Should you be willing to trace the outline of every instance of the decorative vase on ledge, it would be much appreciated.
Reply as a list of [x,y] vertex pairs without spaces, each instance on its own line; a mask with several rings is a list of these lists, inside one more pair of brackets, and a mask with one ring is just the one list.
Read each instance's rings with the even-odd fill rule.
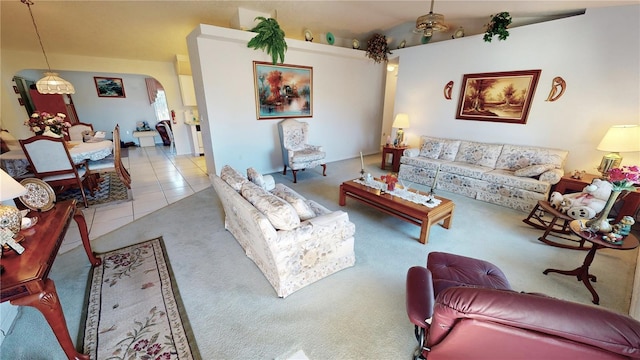
[[611,224],[609,223],[608,216],[612,208],[618,197],[622,191],[618,190],[613,190],[610,195],[606,203],[604,208],[595,218],[588,220],[585,224],[591,231],[606,234],[610,233],[613,229]]

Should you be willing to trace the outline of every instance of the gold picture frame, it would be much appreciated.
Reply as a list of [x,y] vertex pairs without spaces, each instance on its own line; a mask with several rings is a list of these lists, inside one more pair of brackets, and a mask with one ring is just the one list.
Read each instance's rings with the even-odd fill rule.
[[277,65],[267,62],[253,61],[256,110],[257,120],[269,119],[313,117],[313,71],[312,67],[285,64]]

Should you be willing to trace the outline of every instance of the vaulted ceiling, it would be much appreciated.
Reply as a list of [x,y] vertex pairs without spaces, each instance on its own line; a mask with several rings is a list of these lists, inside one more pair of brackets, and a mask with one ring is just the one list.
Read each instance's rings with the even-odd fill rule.
[[[32,9],[46,52],[102,57],[172,62],[176,54],[187,54],[186,36],[200,23],[226,27],[237,27],[239,9],[274,15],[289,38],[304,39],[304,29],[310,29],[315,36],[314,42],[328,32],[350,44],[355,37],[363,44],[374,33],[391,31],[406,39],[420,39],[420,35],[413,31],[416,18],[429,12],[431,1],[192,1],[157,1],[152,0],[124,1],[85,0],[79,1],[33,0]],[[490,15],[505,11],[509,11],[514,20],[513,27],[583,13],[587,8],[639,4],[640,0],[628,1],[602,0],[580,1],[527,1],[437,0],[433,11],[444,15],[450,31],[435,34],[431,42],[450,39],[454,31],[463,26],[466,36],[482,33]],[[0,0],[1,48],[28,51],[41,51],[27,6],[18,0]]]

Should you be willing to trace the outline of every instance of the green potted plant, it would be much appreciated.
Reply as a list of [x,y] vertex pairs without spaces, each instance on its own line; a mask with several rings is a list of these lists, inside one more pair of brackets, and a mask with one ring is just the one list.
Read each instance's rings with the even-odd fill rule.
[[385,35],[378,34],[374,34],[367,42],[366,56],[372,59],[377,63],[383,62],[387,62],[388,60],[387,54],[392,54],[388,46],[387,40]]
[[261,21],[250,31],[258,33],[248,43],[248,48],[260,49],[264,51],[272,57],[272,63],[275,65],[280,59],[280,63],[284,63],[284,55],[288,47],[285,40],[285,34],[275,19],[262,17],[261,16],[254,19]]
[[491,42],[494,35],[497,35],[499,40],[505,40],[509,36],[509,32],[507,30],[508,26],[512,23],[512,18],[508,12],[502,12],[495,15],[496,16],[492,15],[489,24],[486,25],[486,31],[483,40],[486,42]]

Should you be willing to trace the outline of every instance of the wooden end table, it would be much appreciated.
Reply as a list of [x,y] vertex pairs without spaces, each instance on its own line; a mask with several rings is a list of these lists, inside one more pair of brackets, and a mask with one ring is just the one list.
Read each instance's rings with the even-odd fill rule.
[[386,158],[388,154],[392,154],[392,172],[399,172],[401,155],[402,157],[404,150],[409,147],[404,146],[400,147],[385,145],[384,147],[383,145],[382,156],[381,169],[384,170],[386,169]]
[[91,249],[84,214],[76,208],[76,200],[68,200],[57,203],[50,211],[36,213],[32,211],[29,216],[35,216],[39,219],[36,225],[20,232],[25,238],[20,244],[26,249],[20,256],[12,250],[3,252],[1,260],[4,270],[0,277],[0,302],[10,301],[11,305],[30,306],[35,308],[42,313],[53,331],[62,348],[69,359],[89,359],[88,355],[79,353],[75,348],[69,334],[62,308],[54,283],[48,276],[72,218],[75,220],[79,228],[84,248],[90,262],[94,266],[101,264],[101,260],[94,255]]
[[602,235],[583,230],[583,225],[586,220],[573,220],[570,224],[570,228],[577,236],[593,244],[581,266],[572,270],[545,269],[542,274],[557,273],[564,275],[576,276],[578,281],[582,281],[592,295],[594,304],[599,304],[599,296],[590,282],[596,282],[597,279],[595,275],[589,274],[589,268],[595,256],[597,250],[604,248],[623,250],[628,250],[636,248],[640,244],[638,239],[632,234],[627,235],[623,240],[623,244],[615,245],[601,239]]
[[[428,240],[430,227],[442,220],[444,229],[449,229],[452,221],[455,205],[451,200],[437,196],[434,197],[442,201],[438,206],[432,208],[406,200],[400,198],[389,193],[382,194],[380,190],[357,183],[352,180],[344,182],[340,186],[340,191],[339,206],[346,206],[346,197],[350,197],[363,203],[395,217],[421,227],[419,242],[425,245]],[[417,192],[413,188],[408,191]]]
[[[596,178],[601,178],[601,175],[591,174],[586,174],[580,179],[575,179],[568,175],[563,176],[551,191],[556,191],[562,194],[565,194],[569,192],[578,192],[582,191],[584,187],[590,184]],[[636,191],[628,193],[619,199],[622,203],[622,205],[617,215],[616,219],[611,223],[619,223],[623,216],[631,216],[635,218],[635,216],[640,208],[640,188],[636,188]]]

